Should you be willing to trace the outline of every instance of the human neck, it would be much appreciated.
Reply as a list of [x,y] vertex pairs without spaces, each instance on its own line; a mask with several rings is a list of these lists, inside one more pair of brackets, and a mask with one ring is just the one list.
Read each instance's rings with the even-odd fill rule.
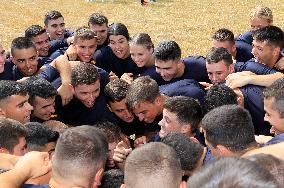
[[181,64],[179,68],[178,67],[178,72],[176,76],[175,77],[175,78],[179,78],[183,76],[185,70],[185,66],[183,62],[181,62]]

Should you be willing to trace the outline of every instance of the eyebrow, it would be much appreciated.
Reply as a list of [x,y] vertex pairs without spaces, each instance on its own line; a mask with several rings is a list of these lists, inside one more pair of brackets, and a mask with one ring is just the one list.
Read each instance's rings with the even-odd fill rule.
[[19,107],[25,103],[29,101],[27,100],[25,100],[21,102],[16,105],[18,107]]

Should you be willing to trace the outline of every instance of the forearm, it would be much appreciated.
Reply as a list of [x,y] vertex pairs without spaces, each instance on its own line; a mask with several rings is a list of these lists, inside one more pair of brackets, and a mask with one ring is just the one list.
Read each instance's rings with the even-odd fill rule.
[[60,75],[62,83],[62,85],[67,85],[71,84],[71,64],[70,66],[69,61],[67,55],[62,55],[60,56],[56,59],[55,60],[52,64],[52,66],[54,66],[58,71]]
[[284,77],[284,74],[279,72],[277,72],[277,73],[265,75],[250,75],[249,78],[249,82],[248,84],[258,85],[261,86],[265,86],[265,87],[269,86],[278,79]]
[[0,187],[18,188],[19,187],[27,180],[29,179],[29,172],[25,169],[13,169],[4,173],[0,174]]

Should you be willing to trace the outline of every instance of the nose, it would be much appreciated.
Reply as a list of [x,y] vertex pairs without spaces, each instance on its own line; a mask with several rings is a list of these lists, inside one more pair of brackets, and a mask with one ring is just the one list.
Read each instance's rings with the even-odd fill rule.
[[143,121],[145,117],[144,116],[143,114],[138,114],[137,116],[139,119],[139,121]]
[[53,105],[49,106],[49,111],[50,113],[54,113],[55,111],[55,109]]
[[161,126],[163,126],[164,123],[163,119],[160,121],[159,121],[158,125]]
[[251,53],[254,55],[256,54],[256,48],[253,46]]
[[33,106],[29,105],[31,104],[27,102],[26,104],[26,108],[28,111],[32,111],[33,110]]

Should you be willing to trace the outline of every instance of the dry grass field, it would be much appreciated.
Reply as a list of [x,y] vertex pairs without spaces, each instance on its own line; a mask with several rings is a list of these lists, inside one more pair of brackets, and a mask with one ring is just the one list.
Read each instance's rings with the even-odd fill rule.
[[112,0],[108,0],[104,3],[99,0],[89,3],[82,0],[2,0],[0,8],[0,40],[5,48],[9,48],[11,42],[13,38],[23,35],[25,28],[33,24],[38,24],[43,25],[43,17],[46,12],[52,10],[59,10],[65,17],[66,26],[73,29],[87,24],[88,17],[91,13],[100,12],[106,15],[109,19],[110,23],[115,22],[122,22],[127,26],[131,35],[140,32],[145,32],[150,34],[155,44],[162,40],[170,39],[175,40],[179,43],[183,51],[183,56],[198,54],[205,55],[210,45],[210,37],[214,31],[222,27],[230,28],[236,35],[249,29],[249,14],[252,8],[259,4],[266,5],[272,9],[274,16],[274,24],[284,29],[284,0],[261,0],[211,0],[157,0],[157,2],[146,6],[141,6],[138,0],[116,0],[113,4]]

